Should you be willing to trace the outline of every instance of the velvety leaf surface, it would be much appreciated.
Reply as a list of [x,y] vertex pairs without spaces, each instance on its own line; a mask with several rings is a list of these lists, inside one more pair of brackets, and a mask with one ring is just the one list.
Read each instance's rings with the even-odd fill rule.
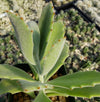
[[31,76],[30,77],[27,73],[20,69],[16,67],[9,65],[1,64],[0,67],[0,78],[13,79],[25,80],[34,81]]
[[96,97],[100,97],[100,85],[95,85],[97,86],[91,87],[77,88],[76,88],[72,90],[71,90],[64,88],[55,87],[52,89],[47,90],[47,95],[50,96],[68,96],[81,97],[89,98]]
[[54,45],[57,41],[61,41],[59,40],[64,37],[65,31],[65,27],[63,23],[64,22],[59,21],[57,23],[56,21],[53,25],[53,30],[50,35],[49,40],[47,43],[47,45],[45,49],[44,55],[42,56],[46,56],[52,47],[52,45]]
[[9,92],[13,94],[19,92],[23,92],[27,93],[35,91],[37,91],[41,90],[45,88],[46,90],[45,86],[46,85],[38,81],[32,81],[18,80],[13,80],[5,79],[1,81],[0,84],[0,94],[3,94]]
[[[33,52],[33,56],[36,63],[35,67],[33,68],[34,71],[34,68],[36,69],[35,70],[37,73],[41,73],[41,70],[39,58],[39,51],[40,37],[40,32],[37,24],[33,21],[30,21],[27,23],[31,32],[33,32],[33,41],[34,45]],[[32,67],[31,66],[31,68],[32,68]]]
[[36,98],[34,102],[52,102],[42,91],[40,92],[39,93],[39,94]]
[[33,81],[18,80],[18,81],[21,86],[23,90],[23,92],[28,93],[28,92],[37,91],[43,90],[45,88],[45,84],[42,83],[38,81],[31,82]]
[[54,15],[53,12],[53,7],[52,3],[50,3],[43,9],[42,14],[39,21],[40,37],[40,60],[43,56],[43,54],[46,46],[51,32],[52,32],[53,26]]
[[65,60],[68,56],[69,48],[67,43],[65,43],[63,50],[57,62],[50,72],[45,76],[45,81],[47,81],[53,74],[54,76],[54,72],[55,74],[59,68],[63,65]]
[[5,80],[1,80],[0,83],[0,95],[5,93],[9,93],[8,92],[13,94],[16,93],[23,91],[22,90],[21,86],[19,85],[20,84],[15,81],[16,80],[11,81],[13,80],[7,80],[9,79]]
[[42,60],[41,60],[42,74],[43,75],[47,74],[50,70],[54,67],[58,60],[64,47],[65,42],[65,38],[61,38],[63,39],[60,39],[60,41],[56,41],[58,42],[54,45],[53,45],[51,50],[49,51],[47,56],[44,56]]
[[85,72],[77,72],[73,74],[69,75],[65,75],[61,77],[55,79],[48,82],[46,83],[59,87],[66,88],[70,89],[86,87],[94,86],[95,85],[100,84],[100,73],[95,71],[89,71]]
[[33,31],[32,33],[24,22],[23,19],[24,18],[18,17],[15,15],[9,12],[8,11],[8,15],[13,26],[15,31],[15,35],[21,49],[23,54],[27,61],[28,61],[32,64],[35,65],[36,64],[34,59],[33,56],[33,49],[34,51],[33,46],[34,46],[33,41]]
[[33,38],[34,46],[34,51],[33,52],[34,56],[37,56],[38,58],[39,53],[39,49],[40,37],[40,33],[37,23],[34,22],[34,21],[30,21],[26,24],[28,24],[30,30],[33,34]]

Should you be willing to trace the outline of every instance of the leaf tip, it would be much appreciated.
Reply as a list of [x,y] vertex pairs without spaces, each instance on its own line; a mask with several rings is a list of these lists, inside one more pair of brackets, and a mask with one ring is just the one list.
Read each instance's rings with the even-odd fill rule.
[[26,89],[23,91],[27,92],[29,90]]
[[10,11],[8,10],[4,11],[7,13]]
[[53,9],[54,9],[53,5],[52,8]]
[[73,89],[74,88],[70,88],[71,92]]
[[54,47],[54,45],[51,46]]
[[20,17],[21,20],[23,20],[23,17]]
[[82,86],[79,87],[82,88]]
[[53,15],[55,15],[55,12],[53,12]]
[[30,31],[33,33],[33,30]]
[[15,15],[18,16],[17,12]]
[[37,89],[40,89],[40,87],[37,87]]
[[48,88],[47,84],[46,86],[45,84],[45,88]]

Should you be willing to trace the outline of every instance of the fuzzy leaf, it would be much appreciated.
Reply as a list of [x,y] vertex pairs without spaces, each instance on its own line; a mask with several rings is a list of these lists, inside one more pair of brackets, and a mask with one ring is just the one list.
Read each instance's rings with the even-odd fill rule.
[[[35,91],[39,91],[45,89],[46,89],[45,86],[46,85],[38,81],[28,81],[22,80],[18,80],[18,81],[21,86],[23,90],[23,92],[27,93]],[[50,86],[49,84],[48,87]]]
[[34,51],[33,52],[34,56],[38,57],[39,55],[39,51],[40,37],[40,32],[37,24],[33,21],[30,21],[26,24],[28,24],[30,30],[33,34],[33,39],[34,47]]
[[27,73],[20,69],[16,67],[10,65],[6,65],[2,64],[1,66],[0,64],[0,78],[13,79],[25,80],[34,81],[31,76],[30,77]]
[[63,50],[57,62],[53,68],[45,77],[45,81],[47,81],[53,74],[54,76],[54,72],[55,74],[59,68],[63,65],[65,60],[68,56],[69,48],[67,43],[65,43]]
[[29,93],[30,92],[42,90],[44,87],[45,89],[45,84],[42,83],[38,81],[32,81],[18,80],[14,80],[4,79],[6,80],[1,80],[0,85],[0,94],[3,94],[9,92],[13,94],[15,93],[22,92]]
[[42,14],[39,21],[40,37],[40,60],[43,56],[42,57],[43,54],[48,41],[51,31],[53,28],[53,24],[54,16],[53,11],[53,7],[52,3],[50,3],[43,9]]
[[[50,93],[45,94],[49,97],[51,97],[54,96],[52,97],[57,96],[64,96],[63,93],[52,92]],[[67,95],[66,96],[67,98]]]
[[34,102],[52,102],[42,91],[40,92],[39,93],[39,94],[36,98]]
[[55,79],[48,82],[46,83],[59,87],[71,89],[78,88],[82,87],[80,88],[85,87],[90,87],[95,85],[100,84],[100,73],[95,71],[89,71],[85,72],[77,72],[73,74],[69,75],[66,75]]
[[53,32],[52,30],[51,34],[49,38],[49,41],[47,43],[47,47],[46,45],[45,51],[43,56],[46,56],[52,47],[52,45],[54,45],[57,41],[61,41],[59,40],[64,37],[65,32],[65,28],[63,22],[59,21],[57,23],[56,21],[53,25]]
[[[59,41],[61,42],[57,41],[58,42],[54,44],[56,45],[53,45],[51,50],[49,52],[47,56],[44,56],[42,60],[41,60],[42,74],[43,75],[47,74],[50,70],[54,67],[58,60],[64,47],[65,41],[65,39],[63,38]],[[59,50],[58,51],[58,49],[59,49]]]
[[9,93],[7,92],[14,94],[20,92],[22,92],[22,89],[20,85],[14,80],[12,80],[14,81],[10,80],[6,79],[8,80],[1,80],[0,83],[0,96],[2,94]]
[[95,85],[97,86],[91,87],[77,88],[76,88],[72,90],[67,89],[65,88],[55,87],[52,89],[47,89],[47,91],[46,92],[49,97],[52,96],[68,96],[81,97],[89,98],[96,97],[100,97],[100,85]]
[[[33,21],[30,21],[26,24],[28,24],[29,28],[31,31],[32,33],[33,31],[33,41],[34,45],[33,52],[33,56],[36,63],[36,64],[34,68],[32,69],[33,71],[35,67],[35,72],[36,70],[37,73],[41,73],[40,63],[39,58],[39,51],[40,37],[40,32],[37,24]],[[32,67],[31,66],[31,68],[32,68]]]
[[33,49],[34,51],[33,47],[34,49],[33,38],[33,34],[29,29],[22,19],[23,18],[18,17],[15,15],[9,12],[8,11],[8,15],[13,26],[15,31],[15,35],[20,47],[23,54],[27,61],[34,65],[36,64],[35,61],[33,57]]

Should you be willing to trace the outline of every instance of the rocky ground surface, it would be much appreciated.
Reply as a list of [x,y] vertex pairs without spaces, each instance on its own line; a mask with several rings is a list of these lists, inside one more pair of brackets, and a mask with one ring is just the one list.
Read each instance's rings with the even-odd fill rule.
[[41,15],[42,9],[44,7],[45,3],[45,1],[41,0],[0,0],[0,4],[1,2],[0,7],[0,35],[4,35],[10,32],[8,31],[11,31],[12,27],[10,24],[10,22],[7,16],[6,15],[5,11],[7,10],[11,10],[12,12],[16,13],[20,16],[24,18],[23,19],[27,22],[30,20],[38,21],[38,19],[39,19]]

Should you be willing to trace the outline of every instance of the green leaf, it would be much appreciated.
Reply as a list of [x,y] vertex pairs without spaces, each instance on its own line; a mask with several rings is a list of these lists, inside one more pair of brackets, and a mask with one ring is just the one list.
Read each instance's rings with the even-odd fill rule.
[[45,94],[49,97],[53,97],[52,96],[54,97],[55,96],[65,96],[61,93],[53,92]]
[[30,68],[33,68],[32,70],[34,70],[35,67],[35,71],[40,74],[41,72],[41,70],[39,58],[39,51],[40,37],[40,32],[37,24],[33,21],[30,21],[26,24],[28,24],[29,28],[33,33],[33,41],[34,45],[33,52],[33,56],[36,63],[36,65],[34,65],[34,68],[32,67]]
[[53,25],[53,30],[50,35],[49,40],[47,43],[47,45],[45,49],[44,55],[42,56],[45,56],[49,53],[47,52],[51,50],[50,49],[52,48],[52,44],[53,46],[57,41],[61,41],[59,40],[64,37],[65,31],[65,27],[63,23],[64,22],[59,21],[57,23],[56,21]]
[[59,68],[63,65],[65,60],[68,56],[69,48],[67,43],[65,43],[63,50],[57,62],[50,72],[45,76],[45,81],[47,81],[53,74],[54,76],[54,72],[55,74]]
[[33,71],[33,75],[34,75],[36,80],[39,80],[39,74],[36,72],[38,72],[36,66],[35,66],[31,64],[28,65],[30,66],[32,73]]
[[40,92],[39,93],[39,94],[36,98],[34,102],[52,102],[42,91]]
[[16,67],[9,65],[2,64],[1,66],[0,64],[0,78],[13,79],[26,80],[30,81],[34,81],[31,76],[30,77],[27,73],[20,69]]
[[45,84],[42,83],[38,81],[31,81],[19,80],[15,80],[3,79],[5,80],[1,80],[0,85],[0,94],[3,94],[9,92],[13,94],[15,93],[22,92],[29,93],[35,91],[39,91],[45,89],[46,89]]
[[59,42],[58,40],[55,44],[56,45],[53,45],[51,49],[48,53],[48,55],[43,57],[41,61],[42,75],[45,75],[46,74],[54,67],[58,60],[64,47],[65,41],[67,39],[62,38],[62,40],[61,38]]
[[34,49],[33,53],[35,57],[38,57],[39,55],[39,51],[40,37],[40,33],[37,23],[34,22],[34,21],[30,21],[26,24],[28,24],[30,30],[33,34],[33,37]]
[[89,98],[96,97],[100,97],[100,85],[95,85],[97,86],[91,87],[77,88],[76,88],[72,90],[71,90],[64,88],[55,87],[52,89],[47,89],[46,93],[47,93],[48,96],[68,96],[81,97]]
[[14,80],[10,80],[6,79],[8,80],[1,80],[0,83],[0,95],[5,93],[9,93],[7,92],[14,94],[20,92],[22,92],[22,89],[20,85],[18,84],[20,83],[16,83],[18,82]]
[[34,59],[33,56],[33,49],[34,51],[33,47],[34,49],[33,38],[33,32],[31,32],[27,26],[22,19],[23,18],[18,17],[15,15],[9,12],[8,11],[8,15],[13,26],[15,31],[15,35],[20,47],[23,54],[27,61],[34,65],[36,64]]
[[42,14],[39,21],[40,37],[40,59],[44,56],[42,56],[44,52],[46,46],[51,32],[52,32],[53,26],[54,15],[53,12],[53,7],[52,3],[50,3],[45,7],[44,8],[42,12]]
[[[47,86],[39,81],[28,81],[22,80],[18,80],[18,81],[21,86],[23,90],[23,92],[28,93],[35,91],[39,91],[42,90],[47,88],[44,86]],[[50,86],[49,84],[48,87]]]
[[67,96],[65,97],[69,96],[67,92],[67,89],[69,92],[69,89],[57,87],[52,88],[54,89],[46,89],[45,92],[48,97],[57,96]]
[[100,84],[100,73],[95,71],[89,71],[85,72],[77,72],[73,74],[69,75],[66,75],[55,79],[48,82],[46,83],[53,85],[57,87],[60,87],[70,89],[78,88],[89,87],[99,84]]

